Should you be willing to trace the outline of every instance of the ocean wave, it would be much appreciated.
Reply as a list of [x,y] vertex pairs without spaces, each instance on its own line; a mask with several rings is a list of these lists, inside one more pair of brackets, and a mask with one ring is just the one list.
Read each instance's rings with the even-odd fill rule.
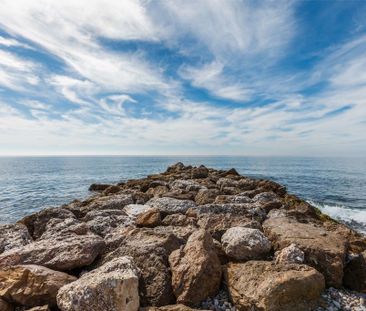
[[361,232],[366,233],[366,210],[356,209],[352,209],[348,207],[341,205],[332,205],[323,203],[319,203],[309,200],[308,203],[320,209],[324,213],[341,222],[345,223],[349,225],[355,229]]

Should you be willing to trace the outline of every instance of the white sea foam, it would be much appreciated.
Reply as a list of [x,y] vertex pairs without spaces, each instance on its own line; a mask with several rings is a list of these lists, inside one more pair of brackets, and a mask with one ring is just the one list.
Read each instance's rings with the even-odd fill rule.
[[324,213],[339,221],[344,222],[350,225],[359,231],[366,233],[366,210],[356,209],[352,209],[342,205],[336,205],[322,204],[311,201],[307,201],[312,205],[320,209]]

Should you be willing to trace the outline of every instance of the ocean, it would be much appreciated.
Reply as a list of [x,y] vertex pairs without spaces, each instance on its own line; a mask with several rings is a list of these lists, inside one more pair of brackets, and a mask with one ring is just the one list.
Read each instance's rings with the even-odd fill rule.
[[326,158],[304,157],[272,157],[198,156],[94,156],[86,157],[0,157],[0,223],[11,223],[29,214],[46,207],[57,206],[68,202],[76,198],[81,199],[90,195],[88,188],[91,183],[115,183],[129,179],[143,177],[149,174],[156,173],[163,171],[170,165],[179,161],[185,164],[198,165],[203,164],[208,167],[219,169],[228,169],[234,167],[242,174],[250,177],[270,179],[286,186],[289,192],[297,195],[318,207],[331,216],[349,224],[361,231],[366,232],[366,158]]

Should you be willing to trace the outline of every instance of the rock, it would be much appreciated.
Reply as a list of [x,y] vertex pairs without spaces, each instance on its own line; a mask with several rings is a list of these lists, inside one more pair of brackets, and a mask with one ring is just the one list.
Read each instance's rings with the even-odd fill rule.
[[122,257],[115,259],[92,271],[84,274],[76,281],[62,287],[57,294],[57,305],[63,311],[104,311],[108,310],[121,311],[137,311],[139,307],[138,284],[138,271],[130,257]]
[[247,203],[235,204],[237,203],[227,203],[225,204],[209,204],[197,206],[197,210],[200,215],[205,213],[212,214],[224,214],[241,215],[251,217],[255,217],[259,220],[263,221],[266,215],[265,212],[253,204]]
[[112,232],[117,228],[127,227],[133,224],[132,218],[128,216],[121,210],[95,210],[87,213],[81,220],[85,222],[86,225],[92,232],[104,237]]
[[271,243],[264,235],[260,230],[256,229],[241,227],[234,227],[227,230],[224,234],[221,239],[222,246],[225,252],[228,256],[237,260],[243,260],[258,259],[263,258],[268,255],[268,254],[271,249]]
[[292,244],[296,244],[305,254],[305,263],[315,268],[323,274],[326,280],[327,286],[340,287],[342,284],[343,272],[346,250],[346,241],[342,236],[334,232],[325,230],[321,225],[311,222],[305,223],[296,221],[296,218],[289,216],[286,211],[278,210],[272,210],[268,215],[268,219],[262,224],[266,236],[271,240],[275,250],[280,250]]
[[246,191],[250,191],[255,189],[257,185],[257,181],[254,180],[249,178],[243,178],[238,181],[238,186],[241,190]]
[[325,288],[323,276],[313,268],[305,265],[290,264],[286,265],[280,264],[276,266],[273,262],[259,261],[249,261],[245,263],[228,263],[226,271],[226,279],[231,298],[239,310],[294,311],[308,311],[315,307],[321,293]]
[[297,264],[295,263],[300,264],[304,263],[305,257],[305,253],[294,244],[292,244],[289,246],[284,248],[280,251],[276,252],[275,256],[275,260],[276,264],[287,264],[285,263],[292,264],[290,263]]
[[242,227],[246,227],[256,229],[261,229],[260,223],[256,220],[252,216],[231,214],[232,213],[216,214],[205,213],[199,215],[198,223],[199,227],[208,231],[212,236],[214,238],[220,241],[222,236],[229,228],[238,226]]
[[69,218],[75,218],[75,215],[70,211],[66,209],[62,208],[48,208],[40,211],[34,214],[25,217],[18,222],[23,224],[27,227],[29,232],[34,239],[38,239],[44,232],[46,227],[49,220],[54,219],[59,219],[63,220]]
[[171,188],[172,190],[176,190],[193,191],[199,191],[200,189],[204,189],[206,188],[194,180],[190,180],[178,179],[171,183]]
[[110,186],[103,191],[103,195],[109,195],[117,193],[121,191],[123,189],[120,186],[116,185],[112,185]]
[[273,181],[269,180],[261,180],[257,182],[256,187],[259,189],[261,189],[261,192],[273,192],[281,197],[283,197],[286,193],[286,187],[279,184]]
[[27,227],[25,225],[18,223],[20,224],[10,224],[0,225],[0,254],[5,251],[7,251],[17,247],[20,247],[28,244],[32,242],[33,240],[28,231]]
[[131,217],[135,217],[144,212],[152,208],[152,207],[146,204],[147,205],[139,204],[128,204],[130,205],[126,205],[123,210],[127,215]]
[[204,166],[202,165],[196,168],[193,168],[191,171],[191,178],[194,179],[207,178],[209,173],[209,170]]
[[107,184],[99,184],[93,183],[95,184],[91,184],[88,190],[91,191],[103,191],[109,187],[113,185]]
[[360,254],[349,256],[349,261],[346,266],[344,270],[343,285],[348,288],[352,290],[366,293],[366,252]]
[[189,208],[193,208],[196,206],[194,202],[189,200],[180,200],[173,198],[165,197],[161,197],[163,198],[153,198],[146,203],[152,207],[159,209],[162,214],[167,215],[167,214],[182,213],[184,214]]
[[240,176],[240,175],[236,170],[235,168],[232,168],[226,171],[221,174],[222,177],[231,176],[229,175],[234,176]]
[[119,194],[117,195],[107,196],[97,197],[92,200],[87,204],[84,206],[80,207],[80,212],[85,215],[87,213],[93,210],[107,210],[120,209],[122,210],[125,206],[129,204],[133,204],[134,202],[132,194]]
[[102,262],[106,263],[114,258],[118,258],[122,256],[128,256],[132,257],[134,262],[141,272],[139,276],[139,286],[140,306],[161,306],[169,304],[175,301],[171,283],[171,275],[168,260],[168,251],[162,247],[150,246],[136,246],[129,244],[124,244],[104,257]]
[[172,215],[168,215],[163,219],[162,224],[162,225],[167,226],[197,226],[197,221],[195,218],[189,217],[185,215],[179,214],[170,214]]
[[208,297],[215,295],[219,288],[221,277],[221,267],[219,259],[216,253],[212,238],[209,233],[203,230],[198,230],[191,235],[188,240],[186,245],[178,250],[174,251],[169,257],[169,261],[172,273],[172,284],[174,293],[177,298],[177,303],[192,304],[196,304]]
[[152,187],[147,190],[146,194],[147,194],[153,197],[162,197],[165,193],[169,192],[169,190],[167,186],[163,185],[162,186]]
[[222,191],[225,188],[234,188],[238,187],[238,181],[230,178],[223,178],[225,177],[221,178],[216,182],[217,187]]
[[253,201],[255,202],[268,213],[270,210],[279,208],[282,206],[282,202],[280,198],[273,192],[263,192],[254,196]]
[[27,311],[50,311],[50,310],[48,305],[43,305],[45,306],[37,306],[30,309],[24,310]]
[[4,300],[0,298],[0,310],[3,311],[13,311],[14,309],[14,307],[10,304]]
[[176,164],[172,165],[167,168],[166,172],[171,173],[176,173],[182,171],[186,168],[182,162],[177,162]]
[[204,310],[202,309],[193,309],[182,304],[176,304],[174,305],[167,305],[159,307],[151,307],[153,306],[148,307],[140,308],[140,311],[193,311]]
[[161,219],[160,212],[157,208],[150,208],[144,212],[139,214],[136,218],[135,222],[137,226],[148,227],[153,227],[157,226],[161,223]]
[[197,205],[209,204],[214,202],[216,198],[219,194],[220,192],[216,189],[200,189],[195,197],[195,201]]
[[20,265],[18,266],[8,267],[0,270],[0,297],[16,304],[32,307],[47,304],[52,305],[50,306],[56,305],[56,296],[59,289],[65,285],[76,280],[76,278],[65,273],[52,270],[42,266],[30,265]]
[[33,264],[45,266],[49,268],[61,271],[65,271],[89,265],[93,262],[97,255],[101,253],[105,246],[103,239],[91,233],[83,235],[71,234],[64,236],[60,235],[51,239],[43,239],[5,252],[0,255],[0,269],[11,265],[28,264]]

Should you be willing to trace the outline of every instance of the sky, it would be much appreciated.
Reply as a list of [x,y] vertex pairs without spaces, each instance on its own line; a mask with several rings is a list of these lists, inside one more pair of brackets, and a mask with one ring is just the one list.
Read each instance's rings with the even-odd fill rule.
[[62,0],[0,0],[0,155],[215,155],[312,156],[364,156],[366,152],[366,1],[286,1],[192,0],[176,1]]

